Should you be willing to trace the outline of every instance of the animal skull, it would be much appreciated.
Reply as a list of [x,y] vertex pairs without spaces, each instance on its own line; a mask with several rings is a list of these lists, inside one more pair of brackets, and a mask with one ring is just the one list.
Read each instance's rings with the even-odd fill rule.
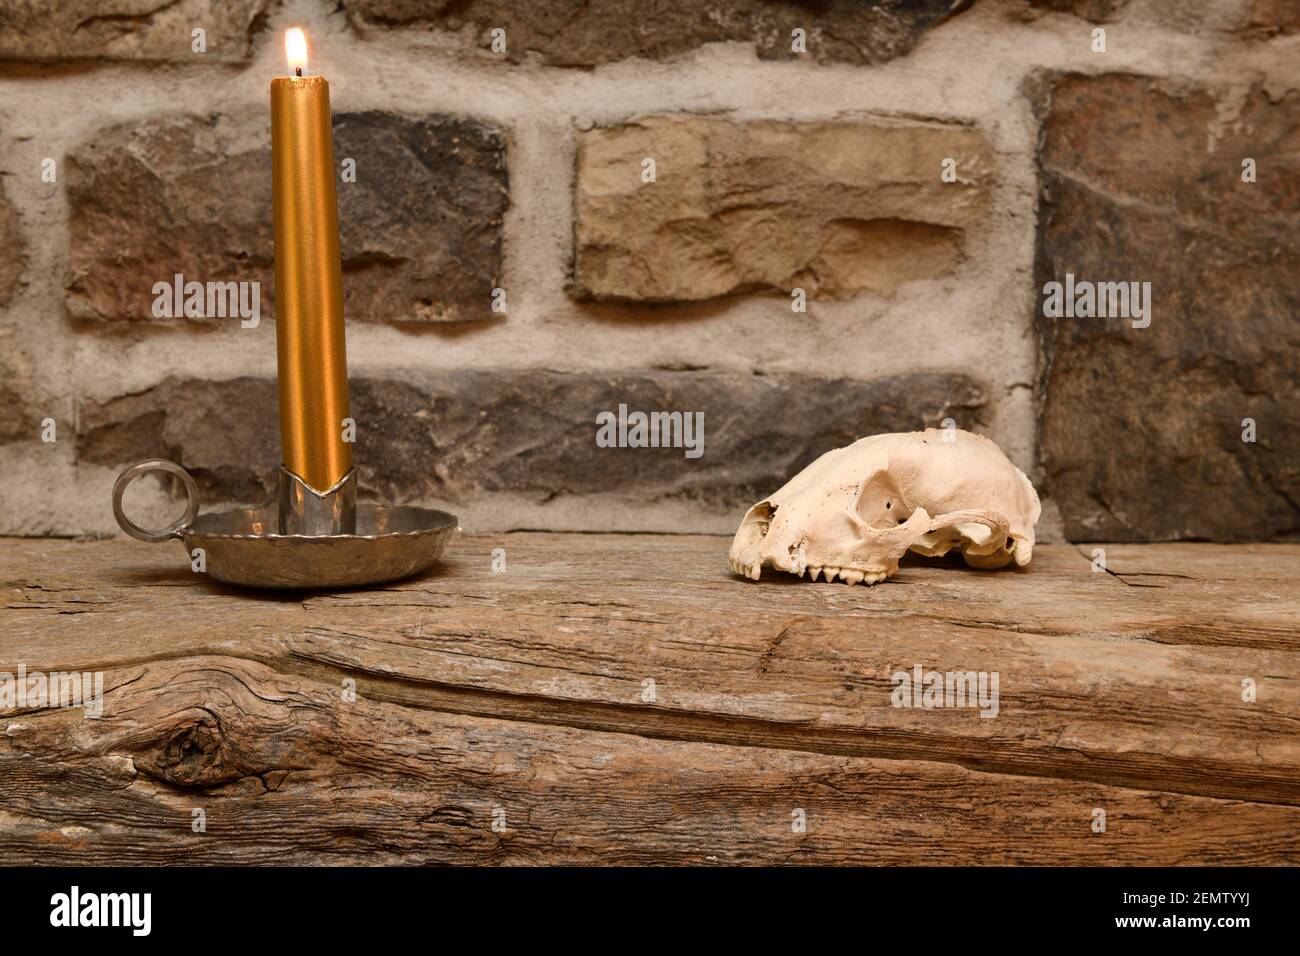
[[941,556],[957,546],[967,564],[983,570],[1030,563],[1040,504],[1033,485],[990,439],[962,430],[949,428],[872,436],[822,455],[774,494],[750,507],[737,531],[728,557],[734,572],[758,581],[763,565],[802,576],[808,570],[812,580],[877,583],[897,572],[899,560],[908,549],[926,556]]

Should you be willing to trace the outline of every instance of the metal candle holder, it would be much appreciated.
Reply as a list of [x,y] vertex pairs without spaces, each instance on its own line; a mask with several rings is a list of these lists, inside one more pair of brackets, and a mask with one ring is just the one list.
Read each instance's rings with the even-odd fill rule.
[[[113,511],[119,525],[130,536],[149,543],[180,539],[188,556],[202,548],[208,575],[221,582],[248,587],[298,590],[355,587],[403,578],[425,571],[438,561],[459,521],[454,515],[439,510],[363,502],[354,506],[355,533],[283,533],[279,530],[286,500],[264,508],[240,508],[200,515],[197,483],[185,469],[169,460],[151,459],[135,464],[120,474],[113,489]],[[154,470],[178,476],[185,488],[188,500],[184,515],[166,528],[154,531],[138,526],[123,513],[122,496],[127,486],[140,475]]]
[[[143,542],[182,539],[189,553],[202,548],[207,572],[219,581],[254,587],[308,589],[367,585],[412,575],[428,568],[439,558],[458,519],[442,511],[358,502],[350,442],[341,433],[349,419],[341,265],[328,81],[323,76],[304,76],[307,42],[296,28],[285,35],[292,75],[276,78],[271,83],[272,171],[275,228],[276,324],[282,464],[278,475],[278,501],[272,507],[200,515],[197,483],[180,465],[158,458],[140,462],[120,474],[113,489],[113,513],[124,531]],[[177,475],[188,494],[185,515],[168,527],[154,532],[132,523],[122,511],[122,497],[131,480],[151,470]]]

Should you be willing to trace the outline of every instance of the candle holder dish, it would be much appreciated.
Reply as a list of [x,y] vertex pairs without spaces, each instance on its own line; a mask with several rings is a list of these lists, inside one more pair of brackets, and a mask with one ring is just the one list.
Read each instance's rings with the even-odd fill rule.
[[[355,505],[355,533],[281,534],[284,501],[262,508],[240,508],[200,515],[198,486],[191,475],[181,466],[163,459],[147,459],[128,468],[117,477],[112,494],[113,514],[123,531],[141,541],[153,543],[179,539],[192,559],[196,549],[202,549],[206,573],[216,580],[233,585],[267,589],[311,590],[359,587],[409,577],[429,569],[442,555],[450,536],[458,527],[458,518],[446,512],[418,507],[362,502]],[[185,514],[164,529],[150,531],[135,524],[124,513],[121,500],[128,484],[146,472],[164,472],[178,477],[185,488],[187,499]]]

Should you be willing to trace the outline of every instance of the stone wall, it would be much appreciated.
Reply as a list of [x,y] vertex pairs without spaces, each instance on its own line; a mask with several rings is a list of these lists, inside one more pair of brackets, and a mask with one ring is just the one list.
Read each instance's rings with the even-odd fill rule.
[[[336,159],[355,165],[338,183],[357,462],[363,495],[451,508],[467,527],[731,532],[745,507],[823,451],[864,434],[954,422],[994,437],[1044,493],[1044,536],[1086,540],[1271,540],[1300,530],[1300,4],[1284,0],[881,0],[708,0],[470,0],[457,4],[420,0],[124,0],[106,14],[95,0],[0,0],[0,534],[111,534],[109,491],[117,470],[143,456],[170,456],[197,475],[208,507],[266,499],[278,460],[267,84],[283,70],[282,31],[301,24],[333,93]],[[596,415],[620,408],[704,413],[704,450],[597,447]],[[261,282],[261,323],[248,329],[233,316],[155,314],[153,286],[179,273],[192,282]],[[1054,315],[1043,289],[1065,279],[1151,284],[1149,317]],[[177,508],[159,486],[136,503],[149,514]]]

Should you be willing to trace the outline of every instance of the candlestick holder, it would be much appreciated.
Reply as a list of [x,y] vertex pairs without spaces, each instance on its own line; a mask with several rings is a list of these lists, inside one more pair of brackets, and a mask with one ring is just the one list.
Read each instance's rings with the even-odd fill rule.
[[[319,495],[281,467],[279,502],[262,508],[240,508],[200,515],[198,485],[183,467],[165,459],[149,459],[128,467],[117,477],[112,494],[113,512],[120,527],[134,539],[154,543],[180,539],[193,562],[201,548],[205,572],[218,581],[246,587],[303,590],[360,587],[411,576],[429,569],[441,556],[459,519],[441,510],[355,501],[355,476],[351,471],[327,495]],[[186,509],[182,517],[160,530],[143,529],[124,514],[121,497],[132,480],[148,472],[164,472],[179,478],[186,492]],[[350,508],[354,516],[355,533],[310,533],[310,527],[330,527],[336,513]],[[299,530],[280,533],[286,527]]]
[[[342,279],[329,86],[324,76],[305,76],[307,47],[302,29],[288,29],[285,40],[291,75],[275,78],[270,86],[273,219],[275,236],[276,338],[282,463],[278,475],[278,500],[270,507],[200,515],[198,485],[183,467],[160,458],[140,462],[120,473],[112,493],[113,512],[122,530],[146,543],[181,539],[196,570],[200,567],[218,581],[261,588],[311,589],[362,586],[409,576],[429,568],[441,555],[458,519],[442,511],[358,502],[351,446],[342,429],[356,426],[349,414]],[[166,472],[180,478],[188,499],[183,517],[162,530],[145,529],[126,518],[121,501],[129,482],[150,470]]]

